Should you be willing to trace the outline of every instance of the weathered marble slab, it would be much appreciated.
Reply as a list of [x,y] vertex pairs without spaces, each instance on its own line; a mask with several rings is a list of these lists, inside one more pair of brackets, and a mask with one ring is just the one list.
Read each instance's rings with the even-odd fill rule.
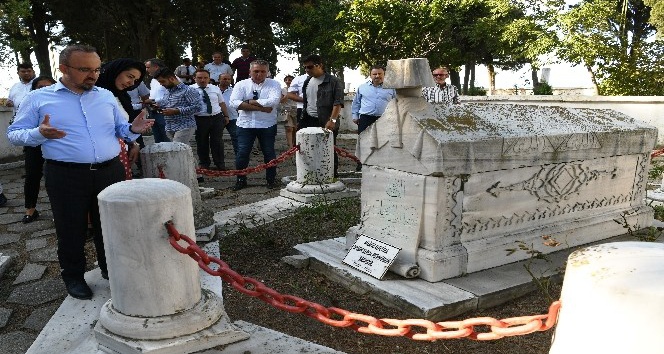
[[[625,219],[633,227],[648,227],[652,222],[653,210],[644,204],[649,155],[655,143],[657,129],[613,110],[508,104],[472,103],[453,105],[430,104],[422,98],[412,80],[398,77],[410,73],[421,73],[422,59],[392,61],[388,74],[397,94],[379,120],[359,135],[356,153],[363,163],[362,204],[362,222],[347,232],[347,245],[361,233],[403,249],[397,260],[419,267],[420,278],[434,282],[506,264],[530,257],[528,251],[508,252],[520,244],[544,253],[604,239],[621,234],[625,228],[615,221]],[[392,272],[408,277],[407,273],[393,267]]]

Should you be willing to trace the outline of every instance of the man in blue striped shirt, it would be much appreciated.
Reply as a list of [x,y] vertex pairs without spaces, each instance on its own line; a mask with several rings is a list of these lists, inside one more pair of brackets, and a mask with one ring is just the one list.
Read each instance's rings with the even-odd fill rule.
[[160,99],[156,100],[157,105],[165,117],[166,125],[166,133],[171,141],[189,144],[191,139],[194,135],[196,128],[196,122],[194,114],[202,110],[202,100],[198,90],[185,84],[180,82],[172,71],[168,68],[163,68],[155,73],[155,78],[169,92]]
[[44,170],[46,188],[51,205],[58,242],[58,257],[62,276],[69,294],[76,299],[92,299],[92,292],[84,279],[86,264],[84,249],[88,226],[88,214],[92,223],[97,259],[103,277],[108,279],[108,274],[100,222],[97,195],[108,186],[125,179],[125,170],[119,158],[120,148],[118,138],[134,140],[153,125],[153,120],[145,119],[145,112],[138,115],[130,125],[127,121],[122,110],[112,92],[95,86],[100,72],[101,61],[94,47],[77,45],[67,47],[60,53],[59,68],[63,75],[58,83],[29,93],[18,110],[15,122],[8,129],[8,138],[12,144],[24,146],[41,146],[46,163]]
[[372,66],[370,73],[371,81],[366,82],[358,87],[357,91],[352,103],[351,110],[353,122],[358,125],[358,134],[365,130],[369,126],[375,122],[384,112],[389,101],[394,98],[396,94],[394,89],[386,89],[382,87],[384,78],[385,71],[383,67],[379,66]]

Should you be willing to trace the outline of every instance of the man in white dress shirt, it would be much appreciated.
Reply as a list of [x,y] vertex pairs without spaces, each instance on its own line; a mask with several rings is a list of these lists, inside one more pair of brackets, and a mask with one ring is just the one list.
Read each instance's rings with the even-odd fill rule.
[[17,71],[19,78],[19,82],[14,84],[10,89],[5,105],[8,107],[13,107],[14,115],[15,115],[21,102],[25,96],[31,89],[32,80],[35,78],[35,73],[33,69],[33,65],[30,63],[22,63],[18,65]]
[[150,92],[149,99],[144,102],[149,103],[150,115],[154,120],[154,124],[152,128],[155,143],[164,142],[168,142],[172,141],[168,137],[165,130],[166,125],[164,116],[162,113],[158,113],[153,105],[160,101],[164,96],[168,94],[168,90],[162,86],[154,76],[157,71],[165,66],[165,64],[161,59],[153,58],[146,61],[145,64],[147,72],[152,78],[150,85]]
[[[281,97],[281,86],[278,81],[268,78],[269,62],[262,60],[256,60],[251,63],[250,70],[250,78],[238,82],[233,89],[230,102],[231,109],[236,109],[240,112],[237,121],[238,151],[236,158],[236,169],[241,170],[247,168],[254,141],[258,138],[263,155],[265,164],[276,157],[275,146],[275,139],[277,131],[277,115]],[[276,167],[272,167],[265,170],[268,189],[275,189],[280,185],[276,179]],[[240,190],[247,186],[246,176],[237,176],[237,180],[233,190]]]
[[195,71],[195,77],[196,84],[190,85],[199,91],[202,100],[201,111],[195,115],[197,129],[196,130],[197,153],[199,160],[199,165],[201,168],[210,169],[210,152],[212,155],[212,161],[218,170],[225,170],[223,141],[222,138],[224,126],[228,123],[228,111],[221,90],[216,86],[209,84],[210,80],[210,75],[208,71],[203,69]]

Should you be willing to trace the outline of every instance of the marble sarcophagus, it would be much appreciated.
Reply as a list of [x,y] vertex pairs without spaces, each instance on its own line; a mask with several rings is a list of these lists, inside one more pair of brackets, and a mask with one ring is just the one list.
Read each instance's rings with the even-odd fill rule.
[[[389,62],[385,86],[397,88],[397,98],[391,101],[382,117],[359,136],[356,153],[364,165],[361,190],[362,212],[360,224],[350,229],[347,235],[347,244],[352,244],[358,235],[363,234],[401,248],[401,252],[391,270],[404,276],[421,278],[433,282],[513,262],[530,256],[526,251],[508,252],[519,244],[546,253],[615,236],[625,232],[623,226],[615,221],[623,218],[635,228],[652,225],[653,210],[644,203],[649,156],[657,137],[657,129],[615,111],[594,109],[573,109],[560,106],[535,106],[487,103],[467,103],[449,107],[428,103],[418,95],[420,83],[406,77],[418,72],[418,64],[407,60]],[[421,69],[422,75],[429,75],[428,64]]]

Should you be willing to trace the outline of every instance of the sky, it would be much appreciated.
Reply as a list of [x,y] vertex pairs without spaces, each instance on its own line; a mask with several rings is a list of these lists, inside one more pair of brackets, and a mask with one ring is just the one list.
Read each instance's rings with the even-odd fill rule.
[[[584,68],[577,66],[575,67],[567,63],[544,66],[551,69],[548,83],[555,88],[588,88],[592,87],[590,75]],[[531,76],[530,67],[527,65],[519,71],[503,71],[497,69],[496,84],[496,89],[510,89],[516,86],[520,88],[531,88],[530,80]],[[283,78],[288,74],[295,74],[299,65],[296,57],[282,52],[278,57],[277,66],[280,72],[274,77],[283,84]],[[0,97],[6,97],[10,87],[19,80],[14,66],[0,65]],[[346,69],[344,73],[348,91],[353,93],[359,85],[368,80],[368,78],[360,74],[359,70]],[[488,72],[485,66],[477,66],[476,71],[476,87],[488,88]],[[231,61],[240,55],[239,49],[230,54]],[[463,70],[460,74],[463,80]]]

